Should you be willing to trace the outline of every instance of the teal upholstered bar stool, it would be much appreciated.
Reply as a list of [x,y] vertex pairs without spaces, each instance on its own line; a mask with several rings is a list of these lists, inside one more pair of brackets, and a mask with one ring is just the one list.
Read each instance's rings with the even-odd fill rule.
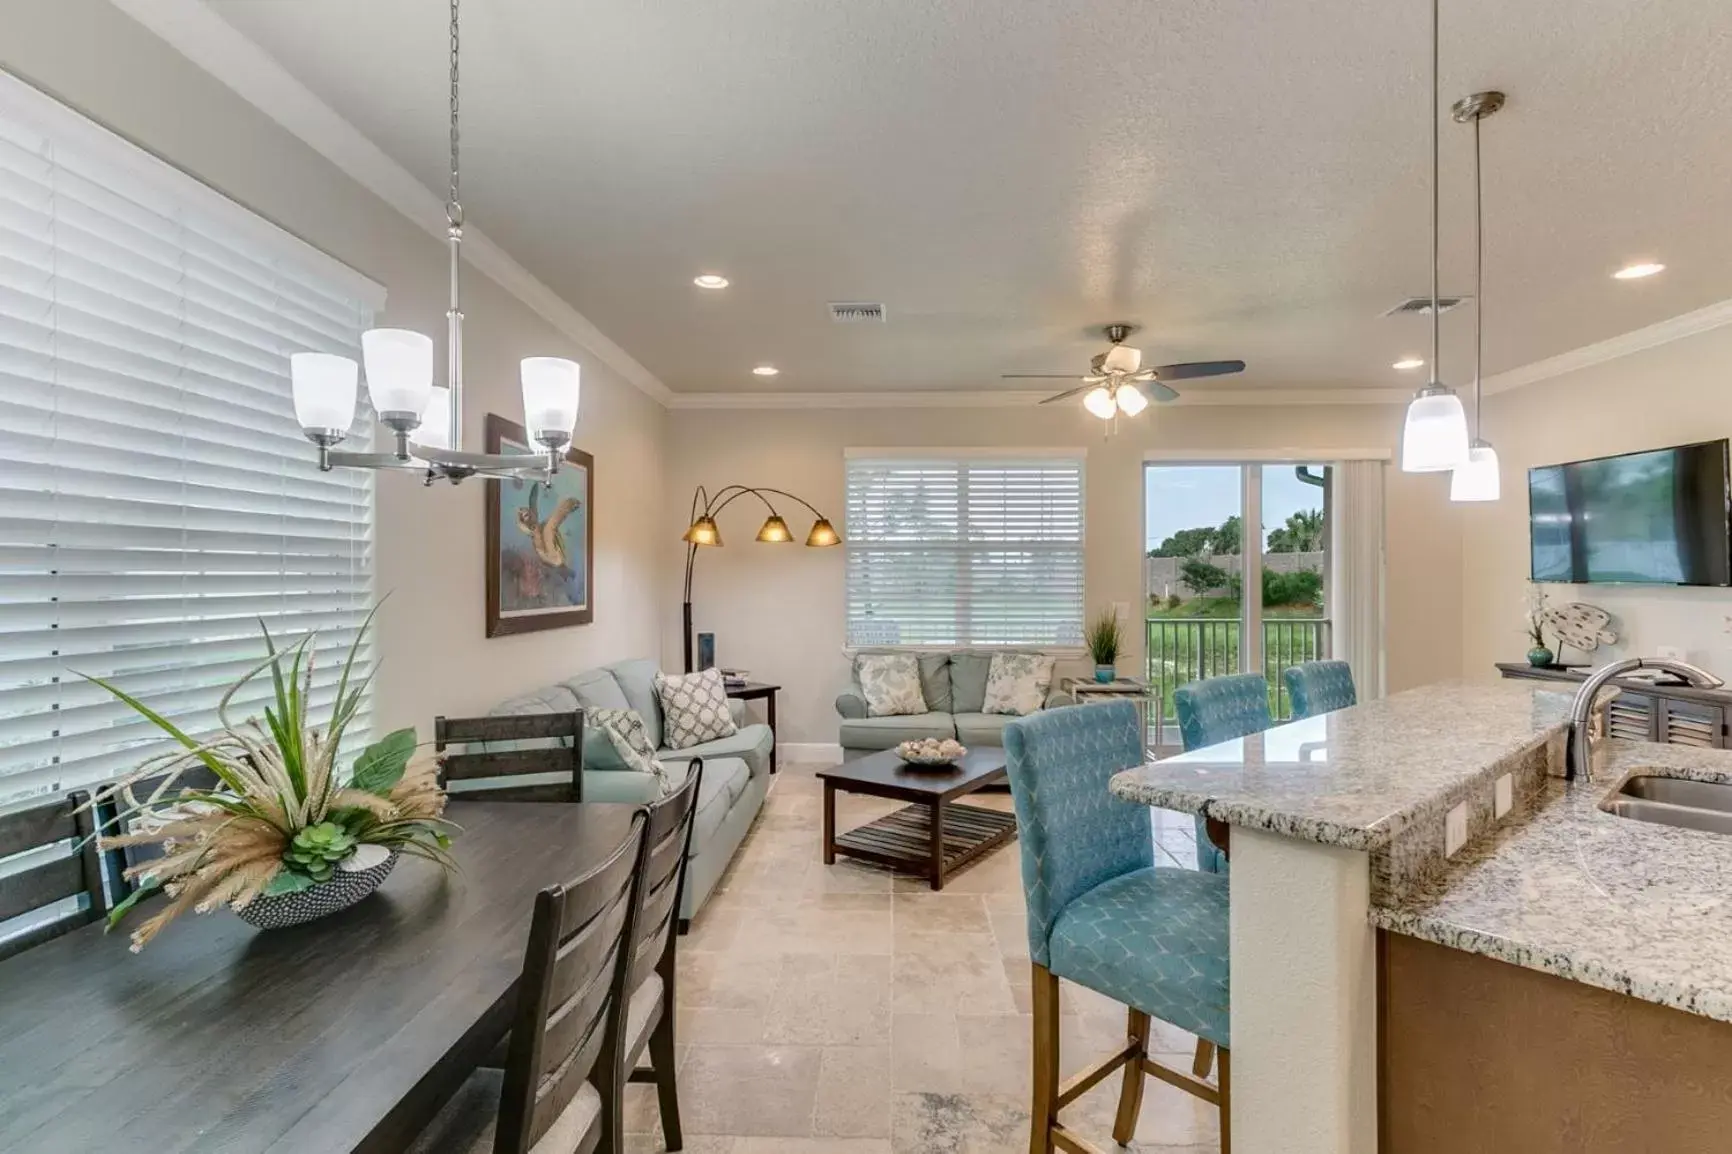
[[[1173,691],[1174,710],[1178,721],[1184,750],[1188,751],[1264,731],[1272,725],[1268,702],[1268,683],[1262,675],[1252,673],[1218,677],[1186,683]],[[1199,869],[1213,873],[1227,873],[1227,857],[1208,837],[1205,819],[1199,814],[1196,819],[1196,838]]]
[[1356,691],[1349,662],[1337,660],[1321,660],[1293,665],[1283,672],[1294,719],[1306,718],[1356,705]]
[[[1042,712],[1014,721],[1003,731],[1009,778],[1018,822],[1033,982],[1033,1096],[1030,1154],[1050,1154],[1058,1143],[1068,1151],[1096,1150],[1059,1122],[1059,1111],[1122,1066],[1123,1078],[1113,1136],[1122,1145],[1134,1137],[1146,1074],[1158,1078],[1220,1107],[1223,1152],[1229,1150],[1229,1073],[1228,884],[1225,876],[1155,865],[1151,812],[1116,799],[1107,790],[1111,775],[1144,763],[1144,742],[1137,708],[1121,701]],[[1127,1037],[1123,1047],[1060,1084],[1058,979],[1062,977],[1127,1005]],[[1220,1051],[1219,1086],[1154,1062],[1148,1055],[1151,1016],[1190,1032]]]

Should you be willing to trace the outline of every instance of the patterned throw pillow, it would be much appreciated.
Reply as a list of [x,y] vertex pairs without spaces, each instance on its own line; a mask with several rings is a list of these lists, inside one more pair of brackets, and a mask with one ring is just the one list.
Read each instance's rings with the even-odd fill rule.
[[868,715],[874,717],[922,714],[929,711],[920,684],[918,661],[915,655],[906,653],[860,655],[857,662],[857,676],[867,705]]
[[991,659],[983,707],[984,713],[1025,716],[1042,709],[1051,683],[1055,657],[1029,653],[995,653]]
[[585,723],[606,735],[620,759],[628,769],[652,775],[658,780],[660,796],[666,796],[670,791],[671,784],[666,768],[655,757],[656,750],[650,741],[641,715],[636,710],[601,707],[585,710]]
[[721,672],[715,668],[695,673],[674,675],[658,672],[653,681],[663,712],[665,746],[672,749],[683,749],[708,741],[732,735],[738,731],[730,709]]

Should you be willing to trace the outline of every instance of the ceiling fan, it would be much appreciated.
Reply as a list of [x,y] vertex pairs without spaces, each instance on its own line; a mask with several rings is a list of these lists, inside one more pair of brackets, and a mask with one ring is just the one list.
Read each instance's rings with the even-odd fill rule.
[[[1122,344],[1137,327],[1127,324],[1112,324],[1104,327],[1104,334],[1112,345],[1107,351],[1092,358],[1090,372],[1081,376],[1079,385],[1044,399],[1040,404],[1049,404],[1084,393],[1084,407],[1092,414],[1107,421],[1120,414],[1135,416],[1147,406],[1149,399],[1165,402],[1175,400],[1180,394],[1165,382],[1237,373],[1245,370],[1245,362],[1237,360],[1169,364],[1146,369],[1141,367],[1142,350]],[[1074,374],[1004,373],[1004,379],[1080,379]]]

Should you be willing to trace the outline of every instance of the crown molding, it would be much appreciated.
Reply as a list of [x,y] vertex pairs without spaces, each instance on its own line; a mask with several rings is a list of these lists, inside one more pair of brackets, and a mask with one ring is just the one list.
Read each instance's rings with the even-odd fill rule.
[[[443,242],[446,234],[445,203],[268,54],[200,0],[110,0],[118,9],[147,28],[422,229]],[[656,376],[474,226],[466,224],[463,249],[467,262],[649,397],[666,406],[674,395]]]
[[[1030,407],[1053,394],[1045,391],[932,391],[912,392],[831,392],[674,393],[668,407],[675,410],[730,410],[961,409]],[[1376,388],[1354,389],[1269,389],[1255,390],[1227,390],[1184,394],[1160,407],[1227,406],[1260,407],[1374,405],[1404,404],[1412,398],[1411,390]]]
[[1485,393],[1496,393],[1527,386],[1705,332],[1732,323],[1732,300],[1725,300],[1688,313],[1678,315],[1614,337],[1487,377],[1481,382]]

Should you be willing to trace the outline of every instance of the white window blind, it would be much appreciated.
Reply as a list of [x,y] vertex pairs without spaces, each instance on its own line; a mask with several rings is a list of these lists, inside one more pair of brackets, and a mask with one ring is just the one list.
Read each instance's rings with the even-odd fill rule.
[[[298,349],[353,353],[383,295],[378,286],[12,77],[0,75],[0,801],[108,779],[163,747],[157,730],[73,671],[111,678],[194,735],[214,730],[220,694],[261,657],[260,618],[281,638],[318,630],[313,709],[330,704],[340,661],[372,601],[372,486],[366,471],[318,472],[294,416],[286,357]],[[268,677],[237,697],[232,716],[254,716],[269,689]]]
[[1011,457],[1000,458],[848,458],[845,527],[847,635],[849,645],[987,645],[1070,646],[1081,643],[1084,593],[1083,462],[1080,457]]

